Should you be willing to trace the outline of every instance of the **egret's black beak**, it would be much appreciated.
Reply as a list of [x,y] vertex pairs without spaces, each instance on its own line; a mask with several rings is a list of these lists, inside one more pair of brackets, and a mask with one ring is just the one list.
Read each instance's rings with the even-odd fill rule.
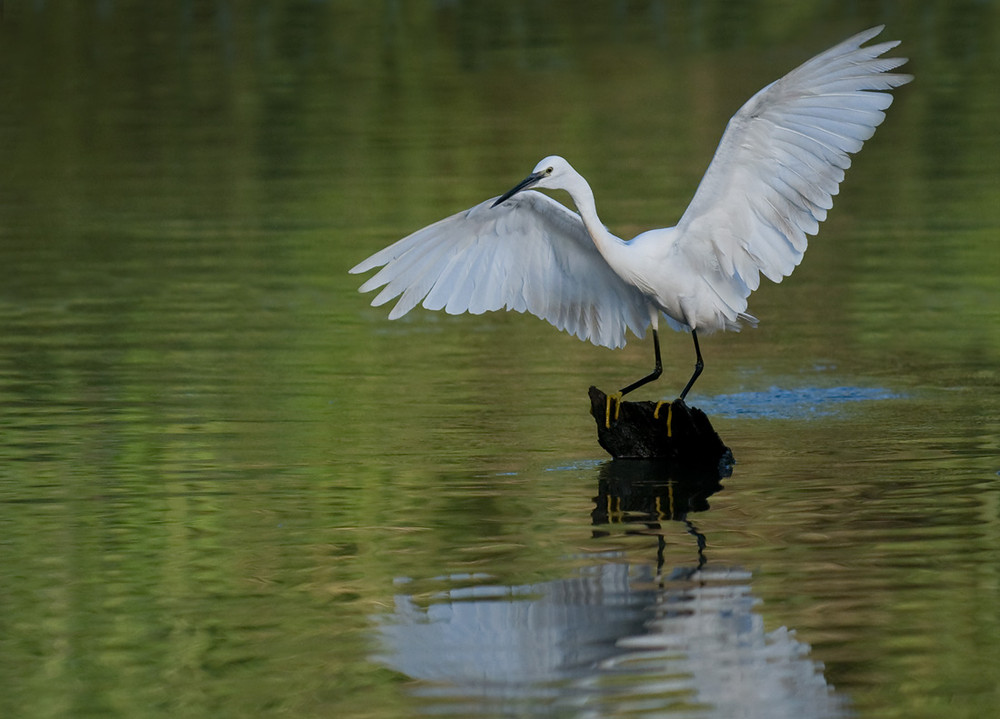
[[519,192],[532,186],[542,179],[544,175],[540,172],[531,174],[514,187],[502,195],[490,207],[495,207]]

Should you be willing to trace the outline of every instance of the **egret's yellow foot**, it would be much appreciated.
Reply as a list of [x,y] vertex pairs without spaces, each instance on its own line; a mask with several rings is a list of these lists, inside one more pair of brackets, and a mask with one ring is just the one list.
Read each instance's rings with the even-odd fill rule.
[[654,419],[658,419],[659,411],[663,405],[667,405],[668,409],[666,424],[667,424],[667,435],[669,439],[672,435],[672,428],[671,424],[672,418],[672,403],[665,401],[658,401],[654,411]]
[[615,405],[614,418],[617,422],[619,416],[620,408],[620,404],[623,396],[621,392],[615,392],[606,396],[606,419],[605,424],[606,428],[610,428],[611,418],[611,405],[613,400]]

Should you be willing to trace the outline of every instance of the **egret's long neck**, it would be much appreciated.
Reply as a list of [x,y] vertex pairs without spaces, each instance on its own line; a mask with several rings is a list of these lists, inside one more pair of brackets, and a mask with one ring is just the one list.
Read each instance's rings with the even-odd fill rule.
[[593,193],[589,185],[583,177],[574,172],[574,176],[567,189],[574,202],[588,232],[598,250],[611,265],[615,268],[618,251],[625,246],[624,242],[609,231],[600,220],[597,214],[595,201]]

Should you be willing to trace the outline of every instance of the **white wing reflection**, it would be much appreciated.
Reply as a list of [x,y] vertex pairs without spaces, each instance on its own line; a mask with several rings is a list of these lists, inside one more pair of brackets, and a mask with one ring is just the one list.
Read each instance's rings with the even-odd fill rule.
[[825,681],[821,665],[809,659],[809,647],[784,628],[766,633],[762,617],[754,612],[748,572],[707,568],[687,580],[656,583],[652,566],[609,563],[585,569],[578,578],[514,587],[469,584],[469,578],[444,578],[453,587],[433,594],[424,605],[408,594],[397,597],[394,613],[378,620],[382,663],[420,682],[413,692],[428,699],[427,711],[469,716],[506,714],[571,717],[642,716],[677,716],[811,719],[846,715],[846,704]]

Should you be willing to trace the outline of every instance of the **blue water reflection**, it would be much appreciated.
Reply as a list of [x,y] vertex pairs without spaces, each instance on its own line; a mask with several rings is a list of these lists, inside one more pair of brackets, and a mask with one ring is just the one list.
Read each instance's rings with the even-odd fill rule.
[[901,399],[905,396],[885,388],[844,386],[834,387],[807,387],[789,388],[773,386],[766,390],[717,395],[698,399],[698,407],[711,416],[734,418],[777,419],[805,419],[824,416],[832,416],[842,412],[849,403],[868,402]]

